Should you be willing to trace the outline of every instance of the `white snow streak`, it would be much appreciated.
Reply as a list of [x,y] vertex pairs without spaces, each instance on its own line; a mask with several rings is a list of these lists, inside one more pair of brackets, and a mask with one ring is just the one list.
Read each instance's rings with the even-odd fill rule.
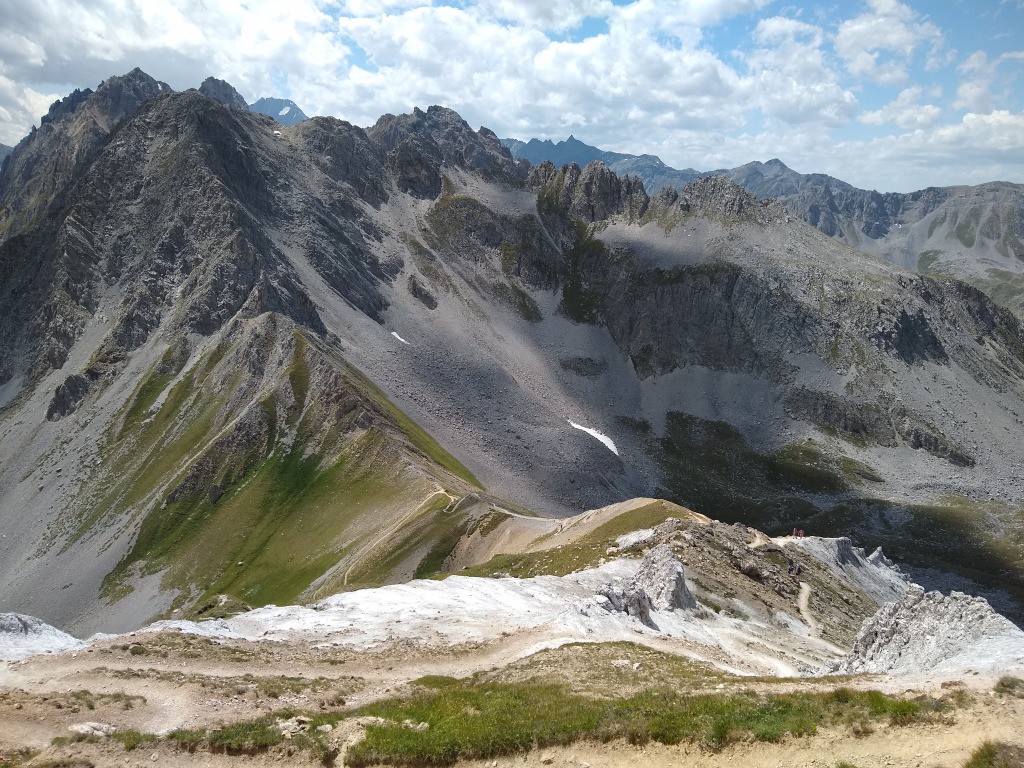
[[392,330],[391,335],[399,341],[404,344],[409,345],[409,344],[410,343],[400,336],[397,332],[393,331]]
[[606,435],[598,431],[581,425],[569,420],[567,420],[572,427],[587,433],[601,442],[611,451],[616,455],[620,454],[614,442]]
[[290,110],[290,106],[286,106],[279,112],[279,116],[283,116],[288,114]]

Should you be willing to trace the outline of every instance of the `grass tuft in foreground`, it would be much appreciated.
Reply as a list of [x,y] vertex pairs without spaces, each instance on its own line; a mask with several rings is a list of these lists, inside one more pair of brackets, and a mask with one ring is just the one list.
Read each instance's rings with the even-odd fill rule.
[[964,763],[963,768],[1020,768],[1024,763],[1024,747],[1009,744],[1002,742],[996,742],[986,741],[975,749],[968,761]]
[[[487,759],[585,740],[603,741],[624,740],[639,746],[654,741],[668,745],[687,742],[715,750],[742,739],[776,742],[785,738],[814,735],[821,726],[847,726],[855,735],[871,731],[873,722],[884,721],[895,727],[928,720],[956,704],[926,697],[904,699],[873,691],[839,688],[826,692],[757,693],[749,691],[683,695],[672,689],[647,690],[628,697],[604,698],[573,693],[565,686],[532,682],[500,683],[432,676],[412,682],[414,692],[406,697],[377,702],[353,711],[314,711],[305,714],[306,732],[295,735],[288,745],[305,751],[326,763],[336,758],[337,750],[319,729],[353,717],[377,718],[366,725],[364,740],[348,749],[344,763],[353,768],[380,764],[416,767],[452,765],[460,760]],[[234,723],[210,730],[181,730],[170,733],[165,740],[180,749],[255,755],[281,744],[284,740],[278,720],[297,717],[301,712],[285,709],[254,720]],[[151,737],[133,733],[125,738],[137,746]],[[980,763],[969,768],[987,768],[988,763]]]
[[144,744],[156,742],[158,737],[153,734],[140,732],[135,730],[125,730],[121,731],[117,731],[110,737],[121,743],[126,751],[131,751]]
[[994,687],[994,691],[1000,695],[1010,696],[1024,698],[1024,679],[1009,675],[1003,675],[997,682]]
[[[826,693],[794,693],[767,695],[748,693],[683,696],[672,692],[645,692],[620,700],[590,699],[570,693],[561,686],[528,684],[481,684],[434,677],[418,681],[423,691],[407,699],[374,703],[356,713],[383,718],[388,723],[367,726],[365,740],[348,751],[345,762],[355,767],[386,763],[413,766],[449,765],[461,759],[484,759],[587,739],[606,741],[623,738],[634,744],[694,742],[716,749],[744,737],[776,742],[787,736],[813,735],[819,726],[838,723],[853,725],[874,720],[887,720],[895,726],[926,718],[943,706],[931,699],[904,700],[873,691],[865,692],[842,688]],[[426,724],[425,729],[409,728],[408,723]]]

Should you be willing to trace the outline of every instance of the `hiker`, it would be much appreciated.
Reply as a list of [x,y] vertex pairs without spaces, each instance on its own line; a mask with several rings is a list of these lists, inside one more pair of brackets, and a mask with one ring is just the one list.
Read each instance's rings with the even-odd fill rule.
[[797,564],[795,569],[795,573],[798,577],[802,572],[802,568],[801,564]]
[[788,562],[788,572],[791,576],[793,574],[795,565],[794,566],[794,561],[790,558]]

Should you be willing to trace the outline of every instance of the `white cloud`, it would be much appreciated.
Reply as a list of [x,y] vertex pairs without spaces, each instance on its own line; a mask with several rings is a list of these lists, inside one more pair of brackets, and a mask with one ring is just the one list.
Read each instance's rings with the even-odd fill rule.
[[610,0],[480,0],[477,6],[483,16],[492,20],[503,21],[534,28],[558,32],[578,27],[587,17],[598,18],[606,17],[615,9]]
[[664,12],[674,8],[678,16],[691,24],[703,27],[715,25],[733,16],[745,15],[754,12],[767,5],[772,0],[680,0],[673,3],[660,3]]
[[[138,67],[180,89],[198,85],[209,74],[228,80],[250,101],[267,94],[291,97],[309,114],[329,114],[366,126],[383,114],[440,104],[455,108],[473,125],[483,124],[506,136],[563,139],[570,133],[611,150],[658,153],[669,164],[709,169],[777,156],[800,171],[826,171],[864,186],[893,190],[978,176],[1024,178],[1013,130],[1019,128],[1019,91],[1009,79],[1024,53],[975,54],[965,60],[944,99],[938,73],[924,78],[920,70],[941,65],[949,55],[942,29],[898,0],[873,0],[852,10],[767,8],[769,0],[637,0],[617,5],[608,0],[172,0],[159,4],[120,0],[0,0],[0,143],[16,143],[56,97]],[[893,88],[882,106],[859,115],[860,101],[878,105],[878,84]],[[578,40],[586,19],[597,20],[601,34]],[[869,132],[899,132],[867,142],[848,139]],[[962,111],[951,116],[949,101]]]
[[921,17],[909,7],[895,0],[869,0],[870,11],[841,23],[835,41],[836,50],[852,75],[868,78],[883,85],[899,85],[909,80],[909,65],[914,52],[922,45],[929,45],[927,66],[938,67],[944,59],[944,36],[937,26]]
[[750,103],[758,106],[767,117],[789,124],[819,123],[826,125],[840,125],[849,121],[857,109],[857,101],[852,92],[841,84],[839,75],[828,63],[822,47],[825,40],[824,30],[816,26],[786,17],[771,17],[760,21],[754,31],[753,40],[759,45],[745,57],[750,71],[744,85]]
[[878,110],[864,113],[859,118],[861,122],[870,125],[880,125],[891,122],[904,129],[925,128],[935,124],[940,118],[942,114],[942,109],[934,104],[920,104],[919,100],[924,90],[920,87],[911,87],[900,92],[896,99]]
[[367,123],[383,111],[406,110],[431,98],[461,111],[467,119],[488,122],[496,116],[511,127],[517,124],[550,126],[561,135],[589,125],[599,136],[610,139],[634,130],[639,121],[653,121],[673,113],[682,124],[711,126],[736,125],[742,121],[742,109],[732,98],[740,78],[716,56],[699,46],[699,31],[665,43],[658,35],[666,27],[685,33],[673,16],[658,15],[658,24],[640,22],[648,14],[656,14],[656,4],[643,0],[611,16],[607,33],[576,42],[551,39],[535,26],[509,24],[470,8],[424,7],[384,18],[341,18],[338,23],[344,35],[366,52],[377,71],[353,70],[333,93],[325,94],[326,108]]
[[963,78],[957,90],[957,94],[954,106],[976,112],[986,113],[992,110],[994,101],[1006,95],[1002,93],[993,93],[993,89],[999,80],[997,71],[1002,64],[1024,62],[1024,51],[1018,51],[1001,54],[993,61],[989,61],[987,54],[982,51],[975,51],[957,68]]

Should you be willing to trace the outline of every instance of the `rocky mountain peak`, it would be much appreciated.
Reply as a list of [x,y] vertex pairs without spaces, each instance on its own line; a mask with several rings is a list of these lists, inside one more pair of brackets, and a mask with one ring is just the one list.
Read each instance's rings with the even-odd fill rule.
[[548,162],[532,168],[527,182],[530,187],[538,190],[539,206],[565,210],[574,218],[588,222],[600,221],[619,214],[629,214],[631,218],[642,216],[650,202],[640,178],[630,176],[620,177],[612,171],[600,160],[589,162],[582,170],[575,162],[558,169]]
[[431,106],[425,111],[415,107],[411,114],[382,116],[368,132],[370,139],[382,146],[389,154],[389,163],[402,190],[418,196],[432,198],[441,193],[441,167],[446,166],[478,173],[488,180],[512,182],[518,178],[517,166],[510,153],[493,132],[485,128],[475,132],[456,111],[440,106]]
[[[19,144],[2,167],[0,175],[0,198],[5,204],[4,214],[0,216],[0,242],[18,232],[24,223],[34,221],[50,206],[59,203],[62,194],[72,189],[70,184],[88,165],[102,149],[113,129],[122,121],[135,114],[144,102],[173,90],[165,83],[159,82],[137,68],[125,75],[112,77],[101,83],[95,91],[77,91],[54,105],[37,130]],[[38,187],[26,186],[30,179],[37,179]]]
[[777,158],[773,158],[762,164],[762,169],[767,175],[769,174],[774,175],[779,173],[792,171],[784,162]]
[[753,220],[763,224],[778,216],[781,212],[774,200],[760,200],[738,184],[722,176],[711,176],[696,180],[687,186],[681,193],[681,199],[689,208],[712,216]]
[[288,99],[262,97],[248,107],[249,111],[265,114],[283,125],[292,126],[310,119],[294,102]]
[[244,99],[233,86],[223,80],[218,79],[211,76],[205,79],[199,88],[199,92],[229,107],[246,111],[250,108]]
[[95,109],[97,119],[108,132],[119,121],[135,113],[141,104],[163,93],[173,92],[170,86],[153,78],[139,68],[135,68],[125,75],[112,77],[103,82],[89,100],[90,105]]

